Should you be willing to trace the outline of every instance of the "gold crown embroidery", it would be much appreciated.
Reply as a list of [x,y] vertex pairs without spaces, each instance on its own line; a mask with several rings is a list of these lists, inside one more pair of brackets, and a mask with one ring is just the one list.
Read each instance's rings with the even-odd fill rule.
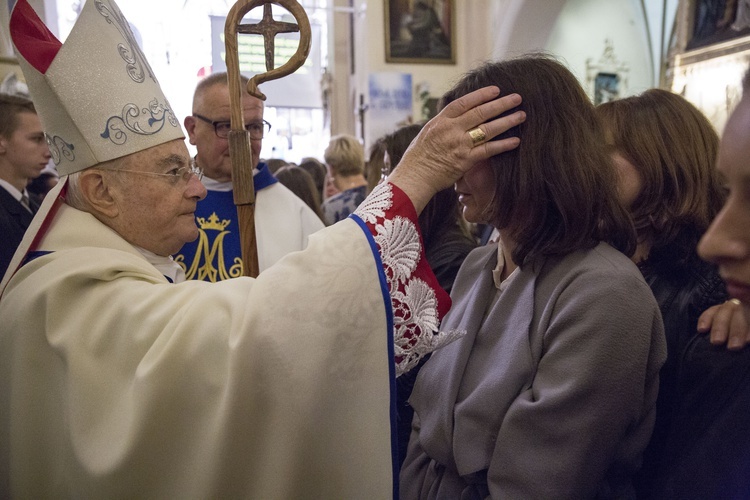
[[227,226],[231,223],[231,220],[225,219],[220,221],[216,213],[214,212],[207,219],[203,217],[197,217],[196,219],[199,225],[200,229],[207,230],[216,230],[221,231],[225,230]]
[[[199,241],[189,269],[184,255],[176,255],[175,260],[185,271],[187,279],[207,280],[213,282],[221,281],[231,278],[242,276],[242,258],[236,257],[228,269],[224,257],[223,239],[229,232],[224,229],[232,223],[229,219],[220,220],[215,211],[208,218],[196,217],[199,227]],[[220,231],[211,244],[210,239],[206,233],[207,230]],[[203,266],[198,265],[203,257]]]

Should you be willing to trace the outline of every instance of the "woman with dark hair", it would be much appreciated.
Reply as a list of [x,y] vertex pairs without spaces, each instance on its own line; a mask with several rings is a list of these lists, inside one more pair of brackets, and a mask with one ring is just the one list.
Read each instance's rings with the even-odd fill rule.
[[294,165],[288,165],[282,167],[275,172],[274,176],[285,186],[309,206],[318,217],[323,221],[320,198],[312,176],[302,168]]
[[304,170],[310,175],[314,182],[315,187],[322,204],[326,175],[326,168],[318,159],[311,157],[306,157],[301,160],[299,167]]
[[370,147],[368,160],[366,162],[365,169],[367,184],[367,190],[369,194],[376,186],[380,184],[385,174],[385,166],[384,162],[385,148],[384,138],[381,137],[374,142]]
[[620,198],[632,217],[637,231],[638,247],[632,259],[644,267],[686,271],[702,263],[695,250],[698,241],[723,204],[725,197],[718,174],[713,168],[718,149],[719,139],[711,124],[699,110],[679,95],[660,89],[650,89],[638,95],[598,105],[596,112],[604,127],[606,144],[610,149],[618,173]]
[[[659,372],[665,356],[663,329],[658,307],[648,286],[629,257],[636,246],[633,226],[617,199],[615,174],[596,121],[593,106],[574,76],[563,65],[546,56],[534,55],[500,62],[487,63],[465,75],[443,98],[444,105],[484,85],[497,85],[503,93],[521,92],[527,122],[507,132],[522,139],[519,149],[478,163],[455,184],[467,221],[490,223],[500,231],[500,242],[477,248],[468,256],[458,274],[452,292],[453,307],[440,326],[444,330],[465,330],[466,336],[435,352],[419,373],[410,402],[415,410],[408,452],[401,473],[401,498],[625,498],[633,495],[632,478],[652,430]],[[472,134],[481,141],[481,128]]]
[[[729,399],[732,385],[722,381],[737,359],[735,354],[712,345],[708,337],[697,332],[698,316],[710,306],[724,303],[729,296],[715,266],[698,257],[697,244],[724,203],[725,195],[718,172],[714,168],[720,140],[709,121],[698,109],[679,95],[661,89],[651,89],[639,95],[600,105],[597,110],[620,177],[620,199],[632,215],[638,234],[638,248],[633,258],[656,297],[664,320],[668,356],[660,375],[655,428],[636,485],[641,498],[672,498],[676,477],[705,475],[705,465],[685,462],[685,452],[703,439],[697,431],[715,406],[690,406],[697,401],[709,401],[701,394],[707,387]],[[738,305],[729,302],[727,308],[739,309]]]

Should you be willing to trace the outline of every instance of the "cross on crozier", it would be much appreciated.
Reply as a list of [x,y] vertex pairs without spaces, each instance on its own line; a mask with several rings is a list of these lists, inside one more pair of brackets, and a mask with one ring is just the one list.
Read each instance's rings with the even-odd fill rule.
[[280,33],[291,33],[299,31],[299,26],[294,23],[275,21],[272,15],[272,5],[267,2],[264,6],[264,12],[262,20],[256,24],[241,24],[237,26],[237,32],[244,34],[259,34],[263,36],[264,42],[266,65],[267,72],[274,69],[274,62],[275,36]]

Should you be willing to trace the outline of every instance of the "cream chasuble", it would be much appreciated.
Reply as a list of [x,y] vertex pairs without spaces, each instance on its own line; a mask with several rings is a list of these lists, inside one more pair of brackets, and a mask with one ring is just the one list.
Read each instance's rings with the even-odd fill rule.
[[391,435],[391,388],[394,372],[417,362],[421,355],[452,339],[454,334],[432,334],[439,313],[449,306],[443,295],[436,295],[422,252],[412,207],[408,218],[401,215],[388,184],[370,196],[357,215],[311,236],[308,250],[289,255],[254,279],[239,278],[216,283],[193,281],[172,284],[133,247],[92,216],[62,204],[31,260],[17,271],[0,300],[0,496],[32,498],[66,497],[107,498],[391,498],[394,494]]

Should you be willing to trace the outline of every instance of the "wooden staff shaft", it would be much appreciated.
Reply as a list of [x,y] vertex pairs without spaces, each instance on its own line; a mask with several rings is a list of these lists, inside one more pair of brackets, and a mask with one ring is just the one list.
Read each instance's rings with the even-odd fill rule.
[[229,136],[230,156],[232,160],[233,197],[237,209],[240,232],[241,253],[243,264],[243,274],[252,277],[258,277],[259,269],[257,245],[257,238],[255,228],[255,192],[253,182],[253,171],[254,167],[248,134],[244,129],[240,130],[231,130]]
[[259,268],[257,246],[257,238],[255,228],[255,193],[253,181],[253,171],[256,166],[253,162],[249,136],[244,126],[242,95],[246,90],[242,88],[238,51],[237,35],[234,31],[241,18],[228,20],[224,31],[228,31],[231,23],[233,36],[225,36],[228,83],[230,98],[230,118],[229,149],[232,166],[233,199],[237,208],[238,220],[238,225],[244,276],[257,277],[259,273]]
[[[242,102],[244,91],[264,101],[266,97],[257,88],[260,83],[282,77],[293,72],[303,64],[310,50],[311,42],[311,31],[309,21],[303,7],[295,0],[238,0],[228,14],[225,25],[226,60],[230,98],[230,120],[229,149],[232,166],[232,174],[234,202],[237,207],[243,267],[243,274],[256,278],[259,273],[257,242],[255,231],[255,194],[253,182],[253,162],[249,134],[245,129]],[[238,30],[244,33],[263,34],[266,51],[266,62],[267,72],[253,76],[250,80],[246,89],[242,89],[237,40]],[[297,51],[285,64],[278,68],[273,68],[273,39],[277,33],[300,31],[300,41]],[[299,25],[273,21],[270,3],[282,6],[292,13]],[[239,23],[247,12],[258,6],[264,6],[263,21],[253,26],[244,26]]]

